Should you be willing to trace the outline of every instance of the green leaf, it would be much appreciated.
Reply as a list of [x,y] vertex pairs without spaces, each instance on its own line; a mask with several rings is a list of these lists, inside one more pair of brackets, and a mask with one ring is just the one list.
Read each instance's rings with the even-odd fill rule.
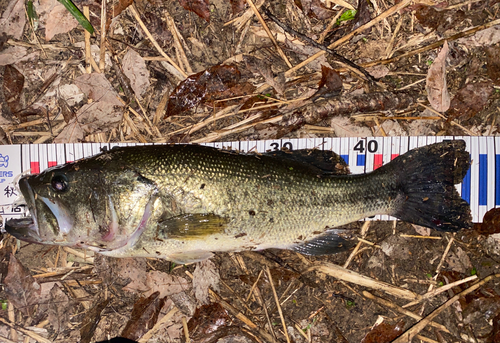
[[346,302],[346,306],[348,309],[356,306],[356,303],[355,302],[351,300],[347,300]]
[[477,271],[475,267],[473,267],[470,274],[471,274],[471,276],[478,274],[477,273]]
[[356,10],[348,10],[344,12],[337,21],[336,23],[338,26],[341,22],[350,20],[354,19],[354,18],[356,14]]
[[4,299],[0,300],[1,305],[2,309],[3,310],[7,310],[8,308],[8,301],[6,300],[2,300]]
[[65,7],[71,14],[80,24],[85,29],[90,33],[92,34],[94,33],[94,29],[91,24],[87,19],[81,12],[73,3],[71,0],[58,0],[59,2],[65,6]]
[[36,31],[38,28],[38,16],[35,9],[32,1],[30,0],[27,1],[26,8],[27,14],[34,31]]

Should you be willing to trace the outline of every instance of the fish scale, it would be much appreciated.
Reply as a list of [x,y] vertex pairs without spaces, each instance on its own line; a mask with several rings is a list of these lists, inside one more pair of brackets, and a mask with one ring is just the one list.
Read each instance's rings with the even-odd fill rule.
[[[7,221],[6,231],[21,239],[38,243],[68,245],[86,248],[107,255],[121,257],[135,256],[164,258],[183,263],[203,260],[216,251],[260,250],[270,248],[292,249],[303,253],[317,255],[335,253],[348,246],[345,233],[338,227],[372,215],[391,215],[410,222],[446,231],[454,231],[471,225],[469,205],[460,197],[453,185],[461,182],[469,167],[469,160],[464,141],[448,141],[424,147],[408,152],[370,173],[357,175],[338,175],[343,165],[339,155],[318,150],[251,154],[244,154],[195,145],[142,146],[117,148],[93,157],[46,170],[42,174],[22,177],[19,184],[33,218]],[[99,185],[93,184],[92,179],[100,179]]]

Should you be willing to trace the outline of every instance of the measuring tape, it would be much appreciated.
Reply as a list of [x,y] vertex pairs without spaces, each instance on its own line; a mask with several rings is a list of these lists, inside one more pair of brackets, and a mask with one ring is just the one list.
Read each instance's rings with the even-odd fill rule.
[[[482,222],[483,216],[489,209],[500,206],[500,137],[444,137],[423,136],[419,137],[317,138],[286,139],[274,140],[206,143],[202,145],[248,152],[265,152],[285,148],[290,150],[309,149],[331,150],[341,155],[348,165],[352,174],[366,173],[374,170],[398,156],[412,149],[445,140],[461,139],[466,142],[466,148],[471,156],[471,167],[461,184],[457,188],[462,197],[470,204],[473,222]],[[72,143],[70,144],[51,144],[5,145],[0,146],[0,214],[4,221],[9,218],[26,216],[27,208],[23,205],[15,205],[14,201],[20,196],[14,182],[22,172],[36,174],[50,167],[96,155],[104,149],[110,149],[116,146],[130,146],[145,145],[138,143]],[[373,218],[380,220],[393,220],[390,216],[383,215]]]

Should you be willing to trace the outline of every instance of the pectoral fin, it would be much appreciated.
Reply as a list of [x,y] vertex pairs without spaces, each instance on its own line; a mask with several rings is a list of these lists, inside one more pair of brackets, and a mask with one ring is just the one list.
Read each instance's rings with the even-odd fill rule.
[[216,234],[223,233],[227,225],[228,219],[214,214],[187,214],[173,217],[164,220],[158,223],[158,231],[157,238],[162,239],[181,239],[185,240],[202,239],[208,236]]

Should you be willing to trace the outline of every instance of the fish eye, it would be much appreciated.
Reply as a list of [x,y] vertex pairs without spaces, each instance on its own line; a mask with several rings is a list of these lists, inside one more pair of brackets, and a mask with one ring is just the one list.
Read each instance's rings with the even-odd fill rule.
[[62,174],[58,175],[55,175],[51,180],[51,186],[54,191],[59,192],[66,192],[69,188],[69,184],[68,180],[66,176]]

